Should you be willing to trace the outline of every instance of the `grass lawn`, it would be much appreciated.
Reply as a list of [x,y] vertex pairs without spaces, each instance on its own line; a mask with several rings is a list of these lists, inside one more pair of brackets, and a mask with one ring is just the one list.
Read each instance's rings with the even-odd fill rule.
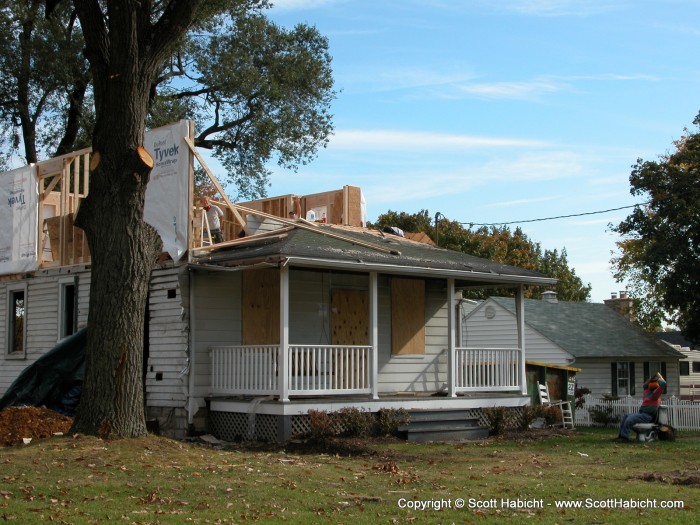
[[[635,524],[656,523],[697,524],[696,509],[700,509],[700,436],[681,433],[675,442],[620,445],[610,442],[616,431],[580,428],[573,432],[539,439],[491,439],[485,442],[446,444],[412,444],[396,441],[370,441],[364,451],[353,454],[254,447],[223,450],[151,436],[132,440],[104,441],[86,436],[52,438],[21,446],[0,448],[0,520],[21,524],[53,522],[74,524],[116,522],[135,524],[182,523],[313,523],[350,524],[452,523]],[[580,502],[582,508],[558,508],[560,504]],[[683,508],[660,508],[669,500]],[[635,505],[649,508],[614,508]]]

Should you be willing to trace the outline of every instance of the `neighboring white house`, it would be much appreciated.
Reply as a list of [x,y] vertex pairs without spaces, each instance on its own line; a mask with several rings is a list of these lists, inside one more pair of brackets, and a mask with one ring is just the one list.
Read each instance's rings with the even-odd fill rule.
[[[681,353],[642,331],[638,326],[606,304],[582,302],[559,302],[553,292],[546,292],[541,300],[524,300],[526,360],[556,365],[563,365],[579,368],[576,378],[578,386],[590,389],[593,394],[620,396],[641,394],[644,381],[655,371],[660,371],[667,380],[667,395],[679,395],[678,361],[684,357]],[[466,346],[495,347],[512,344],[515,336],[516,320],[513,298],[492,297],[480,304],[466,317],[462,331],[462,344]]]
[[684,357],[679,361],[680,393],[682,398],[695,400],[700,398],[700,350],[696,349],[695,345],[686,340],[678,330],[673,332],[658,332],[657,338],[667,343],[682,353]]

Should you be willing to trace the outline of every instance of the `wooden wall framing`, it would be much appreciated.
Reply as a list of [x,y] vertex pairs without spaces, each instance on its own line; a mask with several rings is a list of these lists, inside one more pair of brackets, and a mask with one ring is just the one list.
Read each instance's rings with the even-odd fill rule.
[[38,219],[38,263],[40,268],[90,263],[90,256],[87,239],[82,229],[75,227],[73,223],[81,202],[89,193],[89,175],[90,149],[85,149],[37,163],[37,172],[39,196]]

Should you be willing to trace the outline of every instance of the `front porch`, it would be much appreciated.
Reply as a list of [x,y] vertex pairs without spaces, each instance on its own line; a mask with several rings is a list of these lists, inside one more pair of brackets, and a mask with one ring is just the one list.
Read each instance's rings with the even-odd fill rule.
[[[299,345],[289,344],[285,350],[281,345],[256,345],[216,346],[211,348],[212,375],[211,380],[211,397],[232,396],[273,396],[286,401],[291,397],[312,396],[341,396],[364,395],[378,399],[379,376],[375,365],[377,350],[370,346],[320,345]],[[446,377],[444,393],[454,392],[453,396],[466,393],[522,392],[520,381],[523,351],[518,348],[464,348],[458,347],[449,353],[455,372],[452,386],[447,382],[451,377]]]

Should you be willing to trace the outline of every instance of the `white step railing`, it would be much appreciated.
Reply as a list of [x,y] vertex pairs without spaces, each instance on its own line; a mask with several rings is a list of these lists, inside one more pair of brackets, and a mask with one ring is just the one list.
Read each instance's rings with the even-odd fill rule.
[[[289,395],[311,395],[366,394],[371,392],[370,376],[371,346],[321,345],[289,345],[288,363],[287,380]],[[246,346],[219,346],[211,348],[212,372],[212,395],[273,395],[280,392],[281,366],[278,345],[250,345]]]
[[[623,413],[634,413],[638,412],[642,399],[629,396],[613,399],[600,395],[586,394],[584,398],[584,403],[582,407],[575,410],[575,416],[576,424],[580,426],[592,426],[596,424],[593,420],[592,412],[597,409],[602,410],[610,416],[618,419]],[[667,406],[671,425],[677,430],[694,431],[700,431],[700,402],[683,400],[675,396],[662,397],[662,404]]]
[[521,351],[516,348],[456,348],[455,385],[456,392],[484,392],[515,391],[520,390],[519,378]]

